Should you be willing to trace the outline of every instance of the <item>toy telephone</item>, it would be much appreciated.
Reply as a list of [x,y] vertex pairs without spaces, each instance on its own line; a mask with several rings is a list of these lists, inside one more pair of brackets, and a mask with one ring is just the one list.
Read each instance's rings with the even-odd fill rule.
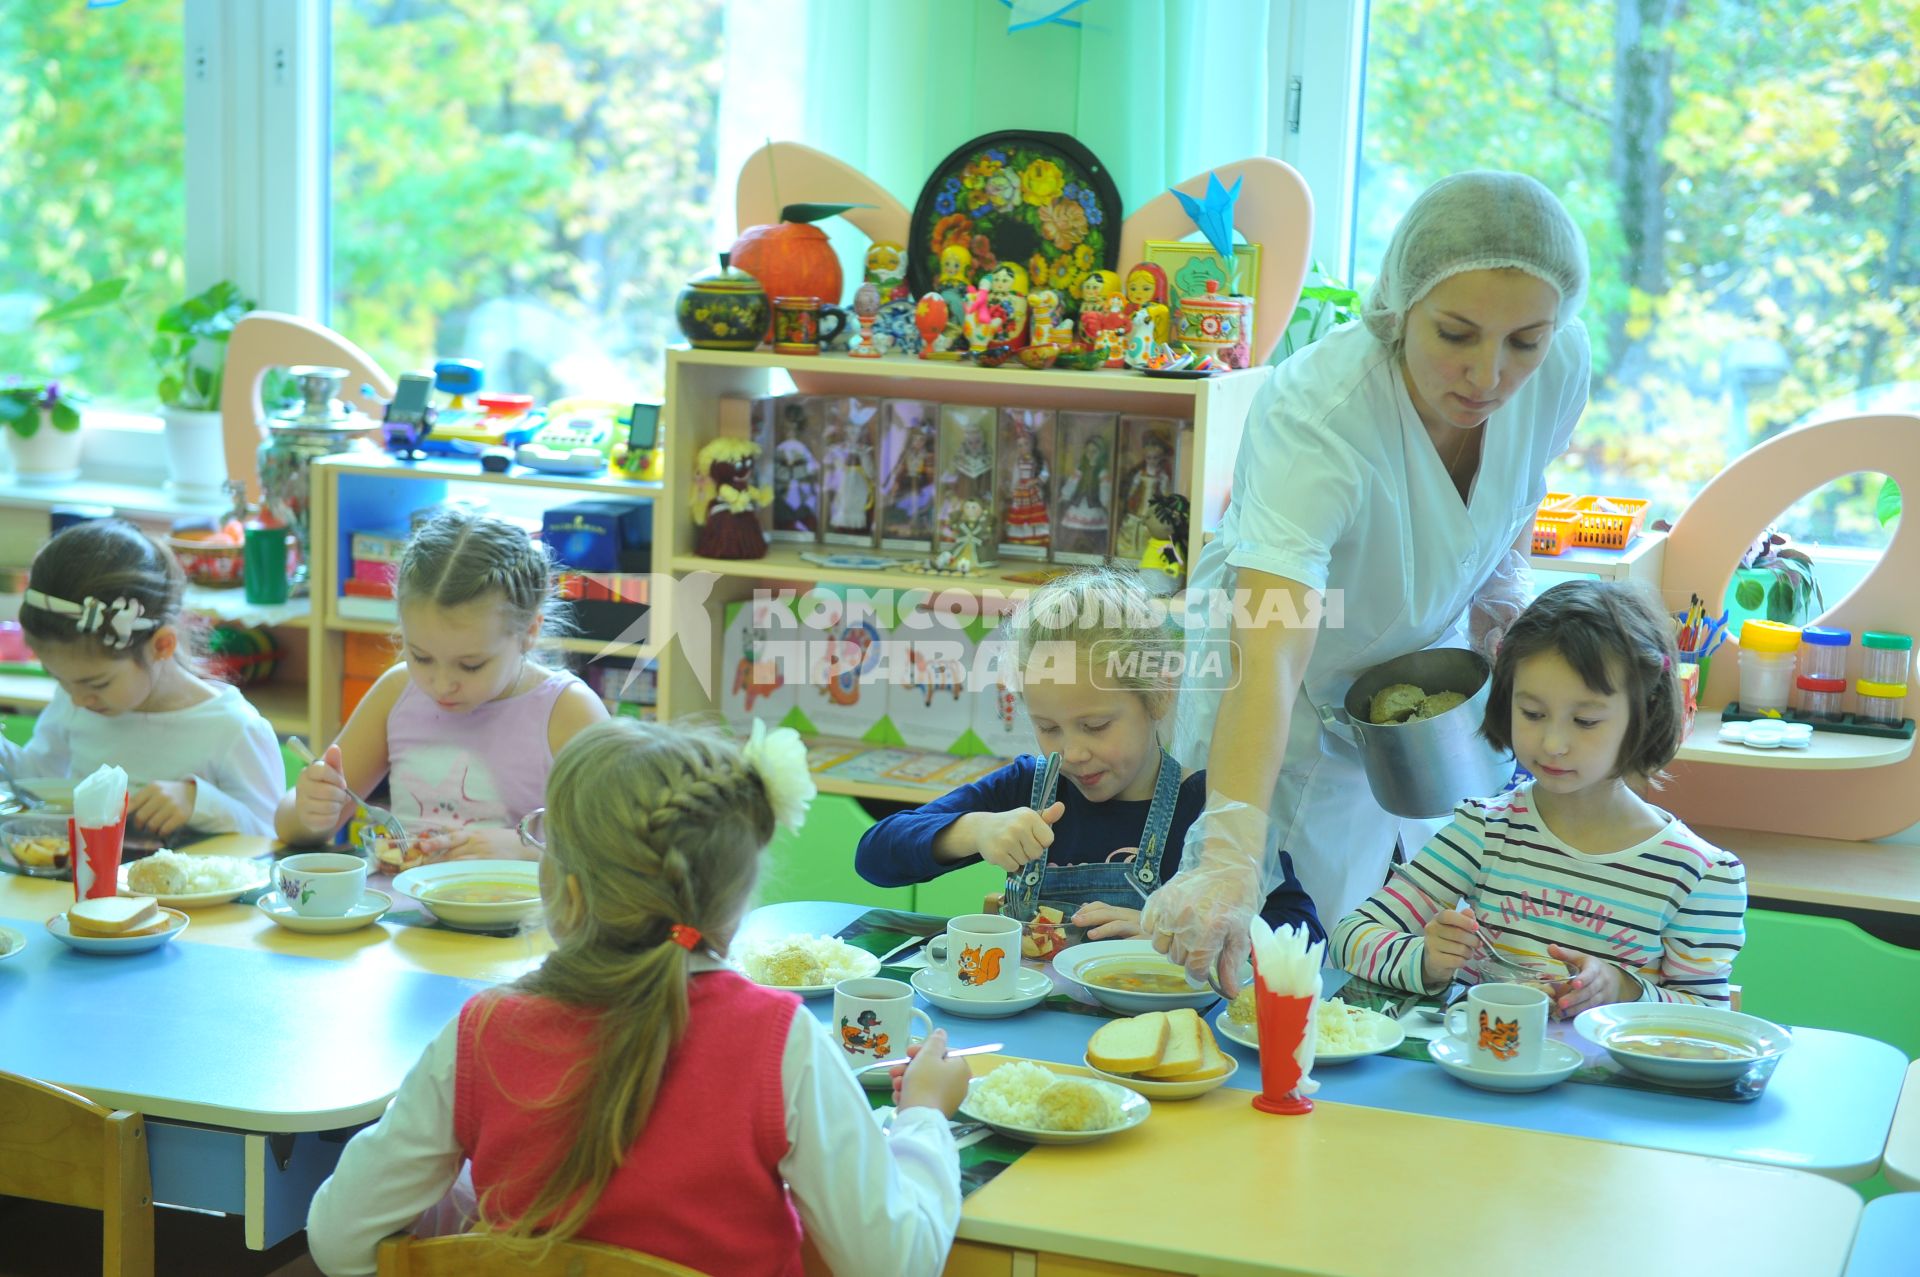
[[515,460],[531,469],[562,473],[597,473],[608,466],[619,434],[618,423],[626,405],[598,399],[568,398],[552,402],[546,410],[547,420],[519,450]]
[[663,457],[658,437],[661,404],[638,402],[632,405],[630,413],[625,419],[626,429],[624,442],[616,447],[613,454],[615,469],[622,477],[640,481],[660,482],[662,478]]

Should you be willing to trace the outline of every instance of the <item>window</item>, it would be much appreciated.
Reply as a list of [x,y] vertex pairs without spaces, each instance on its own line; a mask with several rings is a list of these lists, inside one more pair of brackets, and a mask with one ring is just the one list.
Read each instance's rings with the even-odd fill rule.
[[683,282],[712,265],[712,197],[720,68],[721,0],[537,0],[509,6],[476,0],[334,0],[332,26],[331,326],[363,346],[392,373],[425,368],[443,356],[483,361],[489,387],[538,395],[594,394],[627,400],[659,395],[664,346],[679,339],[672,306]]
[[[1920,379],[1920,348],[1909,332],[1920,291],[1920,197],[1909,158],[1920,141],[1920,70],[1910,53],[1920,0],[1813,6],[1794,0],[1732,0],[1690,5],[1668,0],[1538,0],[1372,0],[1355,232],[1357,275],[1370,280],[1398,217],[1426,184],[1453,171],[1486,166],[1529,171],[1562,197],[1587,235],[1594,269],[1585,318],[1594,346],[1593,395],[1570,452],[1549,479],[1560,490],[1646,496],[1670,516],[1734,456],[1869,389]],[[1796,507],[1782,526],[1800,541],[1880,546],[1886,539],[1875,513],[1881,476],[1852,476]]]
[[[181,16],[176,5],[128,5],[100,10],[67,3],[0,5],[0,374],[56,380],[90,394],[95,403],[153,411],[156,375],[147,353],[154,316],[182,294],[185,218]],[[130,280],[128,303],[61,324],[38,326],[33,322],[50,304],[72,298],[97,280]]]

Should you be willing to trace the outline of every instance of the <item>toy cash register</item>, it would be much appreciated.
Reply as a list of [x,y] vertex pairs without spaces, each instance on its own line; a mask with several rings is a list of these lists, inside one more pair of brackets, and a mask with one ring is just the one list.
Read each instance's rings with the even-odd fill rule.
[[594,474],[607,468],[616,442],[617,424],[625,405],[603,400],[573,398],[555,401],[547,409],[547,420],[516,453],[516,462],[531,469],[555,473]]

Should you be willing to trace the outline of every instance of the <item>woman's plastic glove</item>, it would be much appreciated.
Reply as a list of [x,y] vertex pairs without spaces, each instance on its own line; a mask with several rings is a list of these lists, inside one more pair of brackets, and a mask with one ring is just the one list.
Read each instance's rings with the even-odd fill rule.
[[1532,574],[1527,560],[1514,549],[1510,549],[1476,591],[1469,606],[1468,621],[1470,642],[1473,649],[1492,662],[1506,633],[1533,599]]
[[1249,922],[1259,910],[1278,857],[1268,845],[1270,823],[1264,811],[1210,794],[1205,808],[1188,832],[1180,870],[1149,897],[1141,918],[1142,933],[1196,980],[1214,979],[1220,992],[1231,998],[1239,991],[1241,974],[1250,954]]

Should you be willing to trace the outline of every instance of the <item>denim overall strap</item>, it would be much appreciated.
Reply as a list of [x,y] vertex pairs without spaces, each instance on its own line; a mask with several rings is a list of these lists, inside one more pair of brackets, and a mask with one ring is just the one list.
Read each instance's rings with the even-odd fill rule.
[[[1006,898],[1010,914],[1030,918],[1043,900],[1057,905],[1082,904],[1097,899],[1131,905],[1135,895],[1150,893],[1157,885],[1182,779],[1179,764],[1162,748],[1154,795],[1135,856],[1131,861],[1051,866],[1045,856],[1028,863],[1018,874],[1009,875]],[[1044,807],[1038,784],[1032,801],[1038,810]],[[1121,882],[1122,877],[1137,885],[1137,892]]]

